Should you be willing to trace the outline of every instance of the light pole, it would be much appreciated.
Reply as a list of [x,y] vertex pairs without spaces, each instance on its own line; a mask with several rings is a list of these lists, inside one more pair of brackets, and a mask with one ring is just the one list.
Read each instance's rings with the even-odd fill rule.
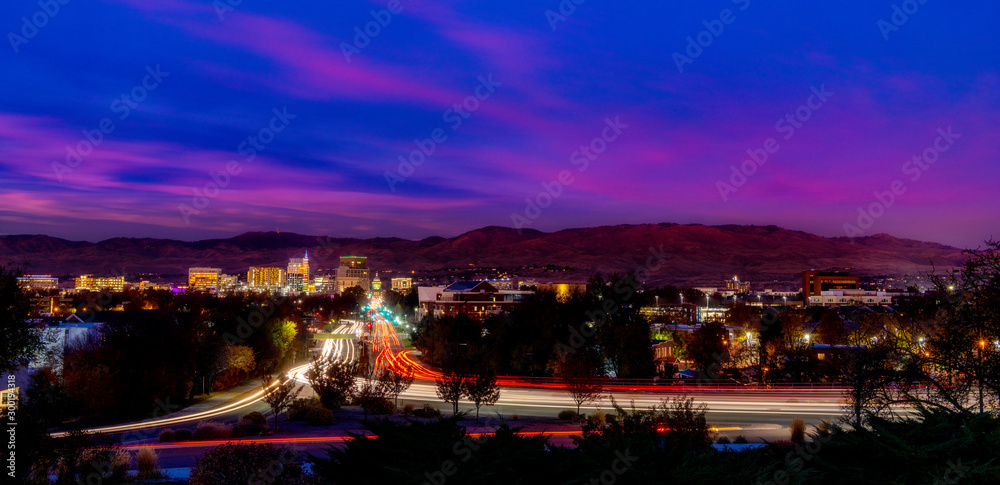
[[981,339],[979,342],[980,351],[979,349],[979,368],[977,372],[978,381],[979,409],[980,414],[982,414],[984,409],[984,404],[982,388],[983,383],[982,370],[982,356],[985,346],[985,341]]

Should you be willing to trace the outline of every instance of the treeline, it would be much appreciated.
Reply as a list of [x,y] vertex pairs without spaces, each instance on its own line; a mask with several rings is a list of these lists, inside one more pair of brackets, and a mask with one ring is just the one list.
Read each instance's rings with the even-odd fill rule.
[[[51,356],[50,364],[36,373],[37,387],[47,390],[29,405],[50,406],[40,401],[60,404],[58,408],[49,410],[55,425],[77,418],[148,417],[157,409],[161,415],[166,402],[175,407],[191,400],[195,395],[223,390],[260,375],[278,373],[294,359],[305,359],[311,346],[311,333],[306,331],[305,316],[315,320],[358,312],[359,300],[355,295],[334,298],[314,297],[293,300],[280,295],[254,294],[221,297],[207,294],[171,294],[160,290],[109,295],[80,296],[78,315],[102,324],[86,336],[70,343],[64,355]],[[119,311],[101,311],[118,305],[128,308],[148,308]],[[95,311],[94,298],[105,301]],[[56,353],[63,348],[56,343]]]
[[422,352],[424,361],[450,372],[468,373],[485,366],[500,375],[551,376],[558,370],[560,360],[569,355],[595,354],[600,358],[594,360],[598,373],[623,378],[645,378],[653,375],[653,361],[648,320],[639,312],[640,307],[648,303],[633,276],[621,277],[613,276],[607,281],[599,276],[590,279],[585,292],[573,294],[561,301],[553,292],[539,292],[527,297],[509,312],[493,315],[478,323],[462,314],[437,318],[426,318],[418,324],[412,338],[413,345]]

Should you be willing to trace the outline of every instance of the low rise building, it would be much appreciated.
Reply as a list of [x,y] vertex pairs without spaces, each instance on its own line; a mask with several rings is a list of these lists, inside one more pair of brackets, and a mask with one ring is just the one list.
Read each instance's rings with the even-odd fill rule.
[[857,289],[842,289],[838,290],[821,291],[819,295],[813,295],[809,296],[807,301],[809,306],[824,306],[826,307],[837,306],[866,305],[871,306],[887,306],[893,304],[893,298],[901,295],[901,293],[863,290]]
[[124,276],[110,277],[96,277],[90,274],[78,276],[75,280],[75,290],[120,292],[124,291],[125,283]]
[[18,284],[24,289],[28,291],[45,291],[58,289],[59,282],[58,279],[49,275],[26,275],[17,278]]
[[396,277],[391,279],[391,283],[390,290],[403,293],[407,293],[413,285],[412,278],[408,277]]
[[418,311],[417,318],[428,316],[438,317],[464,314],[475,320],[481,321],[490,315],[509,310],[521,302],[524,297],[535,292],[530,291],[510,290],[499,290],[489,282],[478,280],[457,282],[445,287],[418,287]]

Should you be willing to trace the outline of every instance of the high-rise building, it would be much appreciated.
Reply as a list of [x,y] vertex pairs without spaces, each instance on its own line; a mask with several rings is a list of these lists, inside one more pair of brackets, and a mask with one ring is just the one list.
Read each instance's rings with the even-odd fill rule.
[[75,278],[75,287],[77,290],[100,291],[109,290],[113,292],[120,292],[124,291],[124,276],[110,277],[94,277],[91,273]]
[[737,294],[743,294],[749,292],[750,287],[750,283],[746,282],[740,281],[737,275],[734,275],[732,279],[725,281],[725,287],[726,291],[730,291]]
[[306,291],[310,282],[309,271],[309,264],[308,251],[306,251],[303,258],[290,258],[287,268],[287,279],[289,288],[294,291]]
[[366,291],[371,291],[371,287],[367,265],[367,258],[363,256],[340,256],[340,265],[337,271],[337,290],[340,294],[346,289],[351,287],[358,286]]
[[279,267],[255,267],[251,266],[248,271],[247,281],[250,288],[256,290],[268,290],[272,291],[280,289],[286,286],[286,269]]
[[189,272],[188,287],[189,291],[204,291],[217,292],[220,286],[221,272],[220,268],[197,267],[195,268],[189,268]]
[[54,289],[58,289],[58,279],[49,275],[26,275],[17,278],[19,285],[26,290],[37,291],[49,290]]

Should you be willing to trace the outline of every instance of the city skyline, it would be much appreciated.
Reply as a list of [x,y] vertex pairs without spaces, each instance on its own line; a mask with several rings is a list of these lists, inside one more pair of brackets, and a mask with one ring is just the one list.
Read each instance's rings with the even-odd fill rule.
[[41,233],[74,240],[100,240],[118,236],[192,240],[271,230],[350,237],[449,237],[486,225],[553,230],[632,223],[771,224],[826,236],[879,233],[972,248],[993,236],[1000,205],[994,196],[1000,150],[990,128],[998,125],[998,35],[989,23],[999,7],[986,1],[960,7],[929,1],[907,14],[892,4],[855,5],[850,8],[795,6],[776,11],[750,1],[738,0],[691,6],[627,6],[592,3],[430,5],[378,2],[342,6],[113,1],[92,5],[60,4],[53,15],[32,2],[9,7],[8,32],[0,116],[0,234]]

